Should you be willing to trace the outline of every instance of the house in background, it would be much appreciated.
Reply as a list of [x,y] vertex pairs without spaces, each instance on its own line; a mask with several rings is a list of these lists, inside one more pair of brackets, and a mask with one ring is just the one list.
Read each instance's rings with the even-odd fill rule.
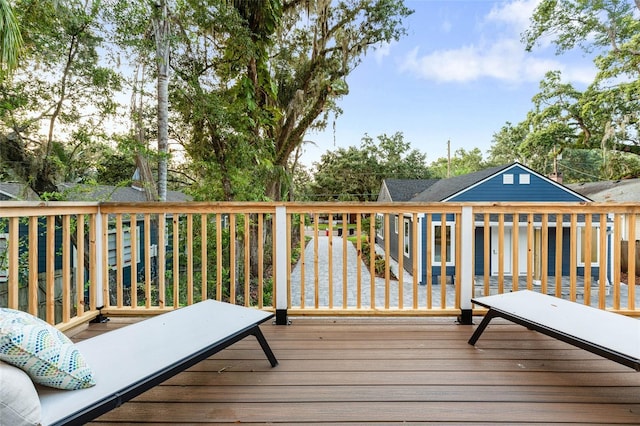
[[[64,194],[66,200],[70,201],[131,202],[147,202],[149,197],[134,177],[134,184],[130,186],[96,185],[65,183],[58,185],[58,191]],[[147,248],[143,243],[137,243],[136,259],[138,281],[144,280],[146,272],[145,263],[145,255],[150,257],[152,267],[151,276],[157,271],[158,239],[157,228],[152,226],[149,238],[150,244]],[[124,288],[131,287],[131,269],[132,265],[131,240],[131,217],[125,216],[122,222],[123,231],[121,260],[123,267],[122,275]],[[40,201],[39,197],[27,185],[16,183],[0,183],[0,201]],[[47,227],[47,219],[41,216],[38,220],[38,232],[40,236],[38,246],[38,272],[44,280],[48,262],[45,236]],[[6,256],[9,236],[6,230],[2,227],[0,221],[0,299],[6,296],[3,284],[7,282]],[[114,280],[117,256],[116,247],[116,224],[110,221],[107,233],[109,244],[108,264]],[[53,262],[56,282],[62,279],[62,256],[60,248],[62,244],[62,231],[60,226],[56,226],[55,249]],[[191,197],[179,191],[167,191],[167,201],[178,202],[190,201]],[[143,216],[137,218],[136,241],[141,242],[145,241]],[[19,236],[26,238],[29,232],[27,223],[19,223]],[[20,255],[24,254],[29,249],[21,244]],[[71,265],[72,274],[77,269],[75,263]],[[76,262],[75,256],[71,256],[72,262]],[[167,247],[167,253],[171,252],[171,247]],[[61,288],[60,284],[56,284],[56,288]]]
[[439,179],[387,179],[383,180],[377,201],[380,202],[408,202],[431,186],[439,181]]
[[[76,201],[127,202],[148,202],[148,195],[141,184],[136,178],[137,170],[131,186],[95,185],[67,183],[58,185],[58,190],[65,195],[65,199]],[[149,238],[150,244],[148,248],[143,244],[145,240],[143,216],[137,219],[136,233],[137,251],[135,255],[139,281],[143,281],[145,277],[145,255],[149,255],[152,267],[152,281],[155,277],[155,271],[157,271],[158,241],[158,232],[157,227],[152,226]],[[132,258],[131,247],[131,223],[129,217],[124,217],[122,222],[123,230],[123,251],[121,260],[123,267],[123,284],[126,289],[131,286],[131,262]],[[110,222],[107,236],[109,249],[108,262],[110,270],[115,271],[117,262],[116,243],[116,225]],[[192,201],[191,197],[181,192],[167,190],[167,202],[179,202]],[[170,246],[166,252],[171,252]]]
[[[595,202],[632,203],[640,203],[640,179],[636,178],[630,179],[602,181],[573,184],[568,184],[567,186],[577,192],[591,199]],[[635,247],[635,258],[636,276],[640,276],[640,215],[622,215],[619,228],[621,237],[621,250],[620,257],[621,271],[628,273],[629,261],[629,240]],[[635,222],[635,231],[634,235],[629,235],[630,224],[633,219]]]
[[[640,202],[640,179],[627,179],[611,181],[601,181],[572,184],[568,184],[567,187],[580,194],[591,199],[593,202],[636,203]],[[623,240],[627,240],[629,223],[626,217],[622,217],[620,231],[623,236]],[[640,217],[635,217],[636,224],[635,241],[640,240]]]
[[[384,180],[378,202],[403,201],[437,203],[460,202],[588,202],[589,198],[519,163],[490,168],[477,172],[435,181],[408,181]],[[445,217],[433,214],[428,222],[423,214],[418,220],[419,236],[411,235],[413,217],[393,217],[389,238],[390,256],[396,260],[399,252],[405,256],[404,265],[411,265],[417,255],[421,282],[426,284],[427,268],[426,249],[428,240],[431,245],[431,274],[435,277],[452,277],[456,275],[455,255],[455,218],[452,214]],[[527,224],[522,216],[515,224],[512,215],[505,215],[503,236],[504,248],[503,275],[512,276],[513,259],[517,257],[518,275],[527,274]],[[477,256],[474,263],[474,275],[485,274],[484,248],[485,231],[484,217],[478,215],[475,219],[474,245]],[[498,275],[498,246],[500,237],[497,216],[490,217],[490,271],[490,275]],[[566,218],[558,217],[562,227],[562,246],[563,253],[562,275],[570,275],[570,228]],[[555,271],[556,230],[555,214],[549,217],[547,261],[549,271]],[[542,241],[540,217],[535,217],[534,236],[536,241]],[[513,227],[518,225],[518,252],[514,253],[512,246]],[[446,235],[445,261],[441,260],[441,234],[444,228]],[[591,273],[595,278],[599,273],[599,262],[592,257]],[[540,264],[541,244],[535,244],[534,264]],[[398,250],[398,232],[404,232],[404,250]],[[377,232],[376,242],[384,247],[384,232]],[[418,238],[418,252],[412,254],[413,238]],[[584,275],[584,264],[578,263],[577,275]],[[423,190],[410,198],[406,194],[411,194],[417,187]],[[598,240],[596,231],[591,234],[596,248]],[[580,217],[577,225],[584,224],[584,217]],[[600,224],[594,219],[593,227]],[[430,228],[426,229],[429,221]]]
[[28,186],[24,184],[13,182],[0,182],[0,201],[39,201],[38,195]]

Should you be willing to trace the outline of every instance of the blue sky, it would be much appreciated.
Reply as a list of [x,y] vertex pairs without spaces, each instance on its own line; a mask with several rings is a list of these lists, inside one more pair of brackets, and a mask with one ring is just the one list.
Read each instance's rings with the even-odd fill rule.
[[331,122],[325,132],[309,132],[304,139],[315,143],[306,145],[301,162],[310,167],[324,152],[340,147],[358,146],[365,133],[374,138],[380,135],[401,132],[412,147],[426,153],[428,164],[447,155],[447,140],[451,142],[451,150],[480,148],[486,159],[494,135],[506,122],[519,123],[532,108],[531,98],[538,92],[539,84],[548,70],[562,70],[563,79],[581,87],[593,80],[595,72],[591,59],[578,52],[556,56],[554,46],[544,42],[531,53],[526,52],[520,34],[526,29],[533,10],[539,0],[405,0],[406,5],[416,11],[406,22],[409,34],[398,42],[370,51],[364,61],[347,79],[350,92],[338,103],[344,112],[335,121],[335,132]]

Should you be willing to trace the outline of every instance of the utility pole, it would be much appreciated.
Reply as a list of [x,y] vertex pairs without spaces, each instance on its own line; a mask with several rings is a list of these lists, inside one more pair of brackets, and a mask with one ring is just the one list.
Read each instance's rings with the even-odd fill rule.
[[451,163],[450,144],[450,140],[448,140],[447,143],[447,178],[450,178],[451,167]]

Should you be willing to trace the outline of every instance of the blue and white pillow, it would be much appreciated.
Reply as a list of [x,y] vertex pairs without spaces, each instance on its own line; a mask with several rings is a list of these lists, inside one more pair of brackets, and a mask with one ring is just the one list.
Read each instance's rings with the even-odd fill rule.
[[45,322],[27,313],[7,308],[0,308],[0,359],[25,371],[35,383],[55,388],[71,390],[86,388],[95,385],[92,372],[82,355],[70,339],[57,329]]

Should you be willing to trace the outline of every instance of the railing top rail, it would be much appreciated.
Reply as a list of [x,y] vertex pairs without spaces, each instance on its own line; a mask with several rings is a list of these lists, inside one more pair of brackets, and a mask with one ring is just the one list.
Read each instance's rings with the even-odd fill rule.
[[182,213],[186,214],[191,213],[197,214],[208,213],[227,213],[231,211],[238,213],[274,213],[277,203],[239,202],[146,202],[142,203],[138,202],[106,202],[100,204],[100,210],[104,213]]
[[0,201],[0,217],[42,216],[72,214],[114,213],[179,213],[183,214],[226,213],[274,213],[277,206],[285,206],[290,213],[426,213],[459,213],[463,207],[472,207],[475,213],[512,213],[516,212],[529,213],[601,213],[636,214],[640,213],[640,203],[588,202],[469,202],[462,203],[422,202],[196,202],[192,201],[182,202],[73,202],[57,201],[53,202],[27,201]]
[[99,203],[95,202],[39,202],[17,201],[0,201],[0,217],[7,217],[43,216],[58,215],[89,214],[97,213],[99,209]]

